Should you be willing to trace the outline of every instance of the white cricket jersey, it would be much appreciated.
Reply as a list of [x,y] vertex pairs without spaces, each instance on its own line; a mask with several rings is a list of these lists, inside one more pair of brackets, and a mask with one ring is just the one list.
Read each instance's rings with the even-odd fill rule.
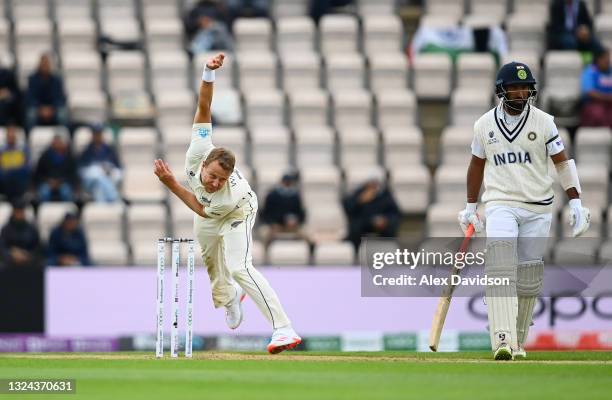
[[552,184],[553,180],[548,173],[548,157],[562,151],[564,147],[552,116],[529,104],[521,115],[511,118],[505,115],[500,105],[483,115],[474,125],[474,138],[472,144],[472,154],[480,158],[486,159],[484,174],[484,192],[482,200],[488,207],[495,205],[505,205],[522,208],[539,213],[551,212],[554,195]]
[[196,198],[204,207],[204,212],[210,217],[216,219],[230,218],[235,219],[241,219],[255,211],[250,200],[256,197],[248,182],[236,167],[223,187],[214,193],[208,193],[200,180],[202,165],[209,153],[215,148],[212,142],[212,123],[197,123],[192,126],[191,141],[186,156],[185,167],[188,183]]

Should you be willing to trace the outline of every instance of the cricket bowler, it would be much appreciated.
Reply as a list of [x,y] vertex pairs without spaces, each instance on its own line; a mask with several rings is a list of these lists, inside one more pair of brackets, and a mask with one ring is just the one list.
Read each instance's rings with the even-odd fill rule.
[[[491,342],[495,360],[506,360],[526,356],[524,346],[532,320],[533,309],[542,286],[544,245],[551,227],[553,200],[553,180],[548,173],[548,156],[552,159],[561,185],[569,197],[570,223],[574,237],[583,234],[590,226],[590,211],[581,204],[580,196],[581,190],[574,159],[568,159],[552,116],[538,109],[532,104],[536,94],[536,81],[527,65],[519,62],[511,62],[501,67],[497,75],[495,88],[500,104],[480,117],[474,125],[474,137],[471,146],[472,155],[467,174],[467,206],[457,217],[464,233],[469,224],[473,224],[475,232],[485,229],[476,211],[479,191],[484,178],[484,192],[482,199],[486,206],[486,228],[487,244],[485,262],[485,274],[491,278],[510,278],[510,286],[488,286],[485,293]],[[542,238],[542,242],[534,239],[525,240],[520,238]]]
[[245,178],[235,166],[235,156],[229,149],[213,146],[211,108],[215,71],[223,65],[225,55],[221,53],[206,62],[200,86],[198,103],[191,134],[191,142],[186,154],[185,169],[190,190],[181,185],[165,161],[157,159],[153,170],[162,183],[194,212],[194,232],[202,250],[202,256],[210,278],[214,308],[226,307],[226,322],[229,328],[236,329],[243,319],[242,300],[246,292],[254,301],[262,313],[271,323],[273,330],[272,337],[267,349],[270,353],[275,354],[295,347],[301,342],[283,308],[277,295],[263,275],[252,266],[252,230],[258,207],[257,197]]

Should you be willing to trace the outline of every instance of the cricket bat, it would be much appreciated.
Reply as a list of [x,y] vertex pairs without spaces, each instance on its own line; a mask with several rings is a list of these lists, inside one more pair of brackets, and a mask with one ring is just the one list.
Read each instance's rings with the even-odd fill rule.
[[[445,288],[438,302],[437,308],[434,315],[430,332],[429,341],[429,347],[432,351],[436,352],[438,348],[440,339],[444,324],[450,305],[455,285],[451,284]],[[472,224],[470,224],[467,230],[463,241],[459,250],[459,253],[463,253],[467,250],[470,240],[474,233],[474,228]],[[454,266],[451,275],[459,274],[460,270]]]

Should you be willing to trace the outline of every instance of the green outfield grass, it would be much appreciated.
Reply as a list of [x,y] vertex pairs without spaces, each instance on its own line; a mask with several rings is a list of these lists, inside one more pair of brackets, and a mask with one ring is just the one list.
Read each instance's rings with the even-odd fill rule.
[[7,399],[155,399],[270,400],[317,399],[514,399],[609,399],[612,392],[612,352],[530,352],[527,360],[508,362],[493,362],[489,352],[457,353],[411,353],[391,352],[369,353],[285,353],[275,356],[259,353],[229,353],[204,352],[194,354],[194,359],[171,359],[157,360],[149,353],[73,354],[16,354],[0,355],[0,378],[60,378],[77,380],[77,395],[0,395]]

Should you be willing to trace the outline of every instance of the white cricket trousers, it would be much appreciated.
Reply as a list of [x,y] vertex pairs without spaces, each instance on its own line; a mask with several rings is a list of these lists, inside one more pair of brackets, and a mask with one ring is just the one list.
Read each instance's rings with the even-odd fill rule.
[[[487,241],[493,241],[499,239],[507,239],[514,238],[514,244],[517,249],[518,263],[522,264],[534,261],[542,260],[544,254],[546,250],[546,239],[549,236],[552,218],[552,213],[536,213],[525,209],[500,205],[486,208],[486,227]],[[522,240],[522,238],[531,238],[527,240]]]
[[236,296],[236,290],[232,282],[237,282],[256,304],[262,313],[270,322],[274,330],[291,324],[283,308],[277,295],[267,280],[252,264],[252,228],[255,221],[257,209],[257,200],[255,196],[251,201],[251,208],[252,212],[243,219],[230,219],[217,220],[196,215],[194,221],[194,232],[202,250],[202,257],[207,268],[211,286],[213,303],[216,309],[226,305]]

